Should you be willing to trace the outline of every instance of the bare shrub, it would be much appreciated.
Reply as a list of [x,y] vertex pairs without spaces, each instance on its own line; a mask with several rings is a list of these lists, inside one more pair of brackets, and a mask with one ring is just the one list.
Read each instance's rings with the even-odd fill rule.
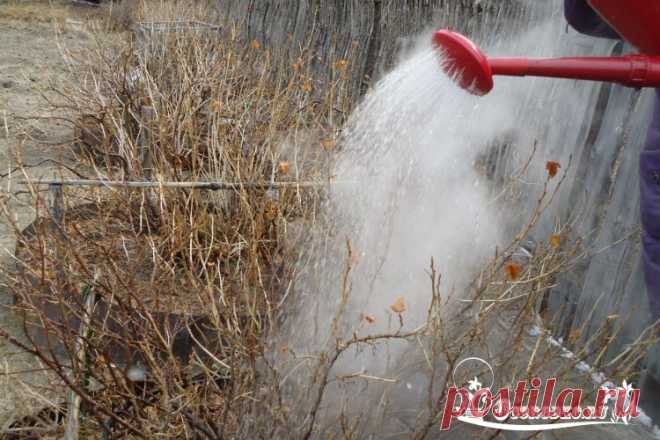
[[18,313],[24,317],[27,342],[6,334],[23,349],[34,354],[82,399],[82,412],[89,425],[112,436],[162,434],[174,439],[194,433],[221,437],[238,429],[238,421],[253,404],[262,344],[296,279],[296,265],[305,238],[300,225],[315,222],[323,185],[328,182],[335,132],[352,105],[342,85],[349,74],[347,62],[338,66],[331,83],[315,82],[308,71],[312,56],[302,51],[295,63],[253,42],[241,42],[214,31],[186,30],[150,35],[139,45],[128,36],[125,46],[99,40],[99,47],[85,56],[71,83],[55,91],[61,100],[49,102],[56,111],[70,119],[78,136],[79,175],[114,180],[195,181],[226,181],[232,186],[219,192],[164,187],[144,190],[64,190],[59,213],[53,212],[35,187],[33,203],[39,218],[28,231],[17,227],[19,271],[9,275]]
[[117,32],[130,31],[134,25],[139,11],[140,2],[132,1],[111,1],[104,5],[107,10],[104,14],[106,18],[106,30],[113,32]]

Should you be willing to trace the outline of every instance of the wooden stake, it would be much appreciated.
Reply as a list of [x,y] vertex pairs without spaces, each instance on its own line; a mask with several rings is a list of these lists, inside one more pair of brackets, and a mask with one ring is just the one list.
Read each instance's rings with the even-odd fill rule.
[[[96,290],[94,285],[88,286],[83,289],[84,311],[76,338],[74,348],[74,353],[79,369],[84,368],[82,388],[86,389],[85,377],[87,373],[86,368],[87,349],[85,341],[89,335],[89,329],[96,301]],[[80,428],[80,413],[81,397],[74,391],[70,389],[67,400],[67,416],[64,440],[78,440]],[[94,280],[94,284],[98,283],[99,277],[97,272]],[[75,368],[72,368],[72,375],[75,374]]]

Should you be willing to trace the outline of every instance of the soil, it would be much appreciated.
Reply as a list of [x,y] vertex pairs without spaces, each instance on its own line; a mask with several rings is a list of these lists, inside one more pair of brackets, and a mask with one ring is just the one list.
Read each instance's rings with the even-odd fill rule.
[[[47,86],[53,81],[60,81],[68,72],[76,52],[91,43],[91,38],[82,25],[82,20],[91,8],[60,1],[32,1],[0,0],[0,183],[2,190],[0,197],[4,201],[10,191],[14,196],[7,203],[17,215],[17,225],[22,228],[34,220],[34,210],[19,193],[27,188],[15,183],[17,179],[26,178],[19,173],[7,174],[19,159],[28,166],[30,177],[53,177],[54,161],[68,161],[68,145],[73,133],[64,123],[51,119],[25,119],[48,116],[42,95],[48,95]],[[42,366],[33,358],[0,340],[0,357],[2,372],[0,376],[0,432],[4,431],[13,420],[33,412],[34,408],[44,406],[52,397],[40,387],[53,381],[41,371]],[[4,271],[12,267],[15,244],[13,228],[2,214],[0,218],[0,265]],[[0,328],[20,338],[22,334],[19,321],[5,306],[12,301],[4,287],[6,283],[3,278],[0,288]]]

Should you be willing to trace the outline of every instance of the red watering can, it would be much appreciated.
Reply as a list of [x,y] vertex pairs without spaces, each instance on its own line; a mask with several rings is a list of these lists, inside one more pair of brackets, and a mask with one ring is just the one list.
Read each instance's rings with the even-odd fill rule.
[[615,82],[632,87],[660,87],[660,0],[588,0],[591,5],[619,34],[638,48],[642,53],[618,57],[583,57],[561,58],[489,58],[471,41],[460,34],[446,30],[440,30],[434,33],[433,40],[436,47],[442,50],[445,56],[443,67],[448,74],[457,80],[461,87],[476,95],[486,95],[493,87],[493,76],[532,76]]

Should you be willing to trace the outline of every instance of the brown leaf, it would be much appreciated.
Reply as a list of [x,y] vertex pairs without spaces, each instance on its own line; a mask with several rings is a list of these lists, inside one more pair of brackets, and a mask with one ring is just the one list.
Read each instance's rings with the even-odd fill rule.
[[286,175],[288,174],[290,169],[290,165],[288,161],[280,161],[279,164],[279,169],[280,173]]
[[559,246],[561,242],[561,236],[557,234],[554,234],[550,236],[549,243],[551,248],[553,249],[557,249]]
[[505,269],[510,280],[513,281],[517,280],[520,276],[522,272],[523,269],[521,265],[513,262],[511,262],[506,265]]
[[397,299],[394,304],[391,305],[390,308],[394,313],[398,313],[399,314],[403,313],[406,309],[405,301],[403,296],[402,296],[398,298]]
[[577,341],[580,337],[581,336],[581,332],[580,329],[575,329],[569,333],[568,340],[569,342],[573,342]]
[[334,149],[335,147],[335,143],[333,139],[327,138],[329,139],[325,139],[322,143],[323,147],[326,151],[330,151]]
[[343,70],[348,65],[348,61],[346,59],[342,59],[332,64],[333,71],[334,70]]
[[371,315],[364,315],[364,320],[368,322],[366,323],[372,324],[376,321],[375,317],[374,317]]
[[214,100],[212,104],[212,111],[216,113],[220,113],[222,109],[223,106],[221,101],[217,100]]
[[313,84],[311,80],[307,80],[302,84],[301,88],[304,92],[308,93],[312,92],[313,88]]
[[265,218],[270,221],[272,221],[276,219],[278,215],[279,211],[279,209],[277,205],[274,201],[268,201],[266,205],[265,212]]
[[252,40],[251,45],[252,49],[256,49],[254,50],[260,49],[261,46],[258,40],[257,39],[253,39],[255,40]]
[[552,178],[556,176],[558,172],[558,171],[561,167],[560,163],[555,161],[548,161],[546,164],[546,169],[550,178]]

